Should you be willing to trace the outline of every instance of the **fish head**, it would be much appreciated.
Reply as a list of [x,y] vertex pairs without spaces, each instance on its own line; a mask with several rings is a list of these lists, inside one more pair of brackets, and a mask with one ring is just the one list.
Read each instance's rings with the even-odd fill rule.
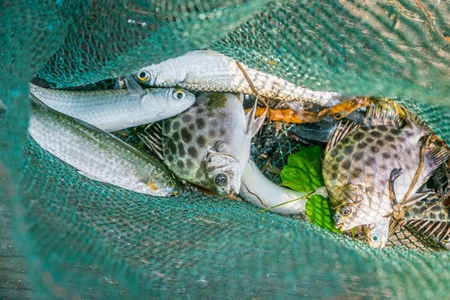
[[178,114],[184,111],[195,103],[196,98],[194,94],[184,89],[174,88],[169,88],[167,89],[160,89],[152,90],[145,94],[141,99],[141,108],[150,112],[155,109],[155,101],[159,106],[163,106],[164,110],[161,110],[160,114],[162,114],[167,118]]
[[382,248],[386,245],[388,238],[389,226],[389,222],[390,218],[385,218],[384,220],[377,223],[376,223],[365,225],[365,231],[366,239],[369,245],[373,248]]
[[380,222],[383,218],[378,209],[374,209],[381,195],[380,191],[374,188],[361,184],[354,185],[350,184],[343,186],[336,186],[335,189],[340,190],[336,195],[340,195],[339,199],[330,202],[335,203],[339,203],[333,207],[334,213],[333,219],[336,227],[344,231],[349,230],[357,226]]
[[244,170],[235,158],[226,154],[209,153],[204,160],[197,173],[197,179],[200,180],[196,184],[205,188],[222,196],[235,194],[239,192],[241,183],[241,179]]
[[179,64],[176,59],[170,59],[168,60],[156,65],[153,65],[142,68],[132,75],[138,82],[146,85],[153,86],[163,86],[167,87],[172,86],[176,86],[180,83],[182,83],[187,80],[188,74],[184,67],[180,68]]

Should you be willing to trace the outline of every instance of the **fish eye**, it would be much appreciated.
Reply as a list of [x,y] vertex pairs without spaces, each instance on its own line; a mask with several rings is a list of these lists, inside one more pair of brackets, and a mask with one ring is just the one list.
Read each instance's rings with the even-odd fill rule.
[[215,184],[218,186],[225,186],[227,184],[228,180],[227,175],[223,173],[221,173],[215,176]]
[[184,90],[180,89],[176,89],[178,90],[175,90],[173,94],[173,98],[177,100],[181,100],[185,98],[186,94]]
[[372,242],[378,242],[379,238],[380,237],[376,234],[375,234],[370,237],[370,238]]
[[450,238],[450,236],[449,235],[445,236],[442,240],[444,242],[449,242]]
[[138,77],[139,81],[144,82],[149,81],[151,77],[151,74],[147,71],[141,71],[140,73],[139,71]]
[[341,208],[341,211],[344,216],[348,216],[351,212],[352,211],[350,207],[345,207]]

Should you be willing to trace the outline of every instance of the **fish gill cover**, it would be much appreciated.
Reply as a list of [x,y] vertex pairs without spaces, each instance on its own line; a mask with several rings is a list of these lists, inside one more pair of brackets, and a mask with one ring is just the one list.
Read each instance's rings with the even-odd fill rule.
[[369,95],[394,97],[425,120],[446,142],[450,142],[449,67],[450,3],[443,1],[226,1],[85,1],[19,1],[2,1],[0,28],[0,97],[7,110],[0,117],[0,248],[0,295],[6,298],[128,298],[145,295],[149,297],[244,298],[342,297],[447,298],[450,291],[447,281],[450,273],[448,252],[424,253],[393,248],[378,251],[298,220],[272,214],[257,214],[258,209],[248,204],[193,193],[167,200],[148,197],[84,179],[75,170],[48,154],[27,138],[29,112],[28,83],[35,75],[55,88],[81,86],[133,72],[140,68],[196,49],[211,48],[251,67],[308,88],[352,95]]

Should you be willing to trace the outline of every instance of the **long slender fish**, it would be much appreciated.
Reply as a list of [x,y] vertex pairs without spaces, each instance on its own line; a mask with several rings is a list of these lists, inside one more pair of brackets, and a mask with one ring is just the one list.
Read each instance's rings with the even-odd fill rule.
[[[195,104],[184,112],[172,118],[162,121],[161,145],[162,155],[165,163],[176,176],[189,182],[220,195],[227,195],[238,193],[240,189],[242,175],[249,159],[251,139],[261,126],[264,120],[265,115],[255,119],[256,102],[251,111],[246,116],[242,104],[243,99],[236,94],[228,93],[200,93]],[[151,147],[151,135],[140,137]]]
[[170,117],[180,113],[195,103],[195,96],[191,93],[183,89],[172,88],[166,89],[142,89],[132,78],[126,79],[128,90],[80,91],[72,91],[54,90],[40,87],[30,83],[30,92],[48,106],[62,113],[81,120],[93,125],[98,128],[109,132],[119,130],[130,127],[146,124]]
[[364,124],[357,126],[348,126],[339,127],[331,136],[326,152],[323,164],[323,177],[330,196],[330,201],[335,210],[334,218],[336,226],[342,230],[347,230],[360,225],[377,223],[392,215],[397,218],[401,216],[403,208],[429,196],[429,193],[417,193],[418,189],[422,186],[432,172],[449,157],[449,149],[428,127],[413,114],[388,99],[373,99],[374,104],[369,106]]
[[[210,50],[199,50],[189,52],[179,57],[166,60],[160,63],[142,68],[132,75],[140,82],[151,86],[164,87],[179,87],[194,91],[232,92],[237,93],[253,94],[253,91],[243,73],[237,65],[235,60],[217,52]],[[341,95],[333,92],[323,92],[315,91],[297,86],[281,78],[258,71],[241,64],[247,74],[252,82],[257,92],[261,96],[286,101],[299,100],[303,100],[325,106],[330,106],[338,103]]]
[[[308,193],[296,191],[283,187],[277,185],[265,177],[252,160],[249,160],[246,166],[241,179],[241,185],[239,195],[247,201],[261,208],[270,208],[270,212],[285,214],[296,214],[305,211],[305,206],[308,199]],[[329,197],[326,190],[323,186],[309,195],[309,197],[315,194],[319,194],[325,197]]]
[[77,120],[46,107],[41,103],[36,103],[37,100],[30,95],[35,102],[32,105],[32,113],[28,130],[31,137],[44,149],[77,169],[79,173],[93,180],[107,183],[136,192],[156,196],[168,196],[180,194],[181,186],[172,176],[168,169],[156,159],[141,152],[108,133],[82,121]]

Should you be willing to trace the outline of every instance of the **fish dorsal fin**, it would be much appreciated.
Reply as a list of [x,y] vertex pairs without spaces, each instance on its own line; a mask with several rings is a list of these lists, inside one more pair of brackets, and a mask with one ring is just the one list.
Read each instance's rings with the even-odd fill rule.
[[397,104],[393,100],[386,98],[371,98],[372,104],[368,106],[366,116],[364,123],[368,125],[375,126],[383,125],[390,126],[395,126],[399,129],[404,124],[406,113],[404,108]]
[[264,113],[259,117],[255,119],[255,115],[257,107],[258,99],[256,99],[254,104],[251,110],[247,113],[246,117],[246,121],[247,127],[245,134],[249,136],[251,138],[256,134],[261,127],[263,123],[265,120],[266,114],[268,110],[268,106],[266,109]]
[[359,127],[359,125],[350,121],[345,122],[341,121],[335,127],[331,133],[330,136],[328,143],[326,147],[325,152],[328,152],[335,145],[346,136],[357,128]]
[[129,75],[126,75],[124,80],[126,84],[128,90],[130,94],[135,96],[139,96],[141,97],[145,95],[146,93],[142,87]]
[[143,132],[144,133],[139,133],[138,136],[141,140],[148,148],[151,151],[157,155],[160,160],[164,161],[164,159],[162,153],[162,149],[161,128],[159,123],[153,123],[149,125],[148,125]]

